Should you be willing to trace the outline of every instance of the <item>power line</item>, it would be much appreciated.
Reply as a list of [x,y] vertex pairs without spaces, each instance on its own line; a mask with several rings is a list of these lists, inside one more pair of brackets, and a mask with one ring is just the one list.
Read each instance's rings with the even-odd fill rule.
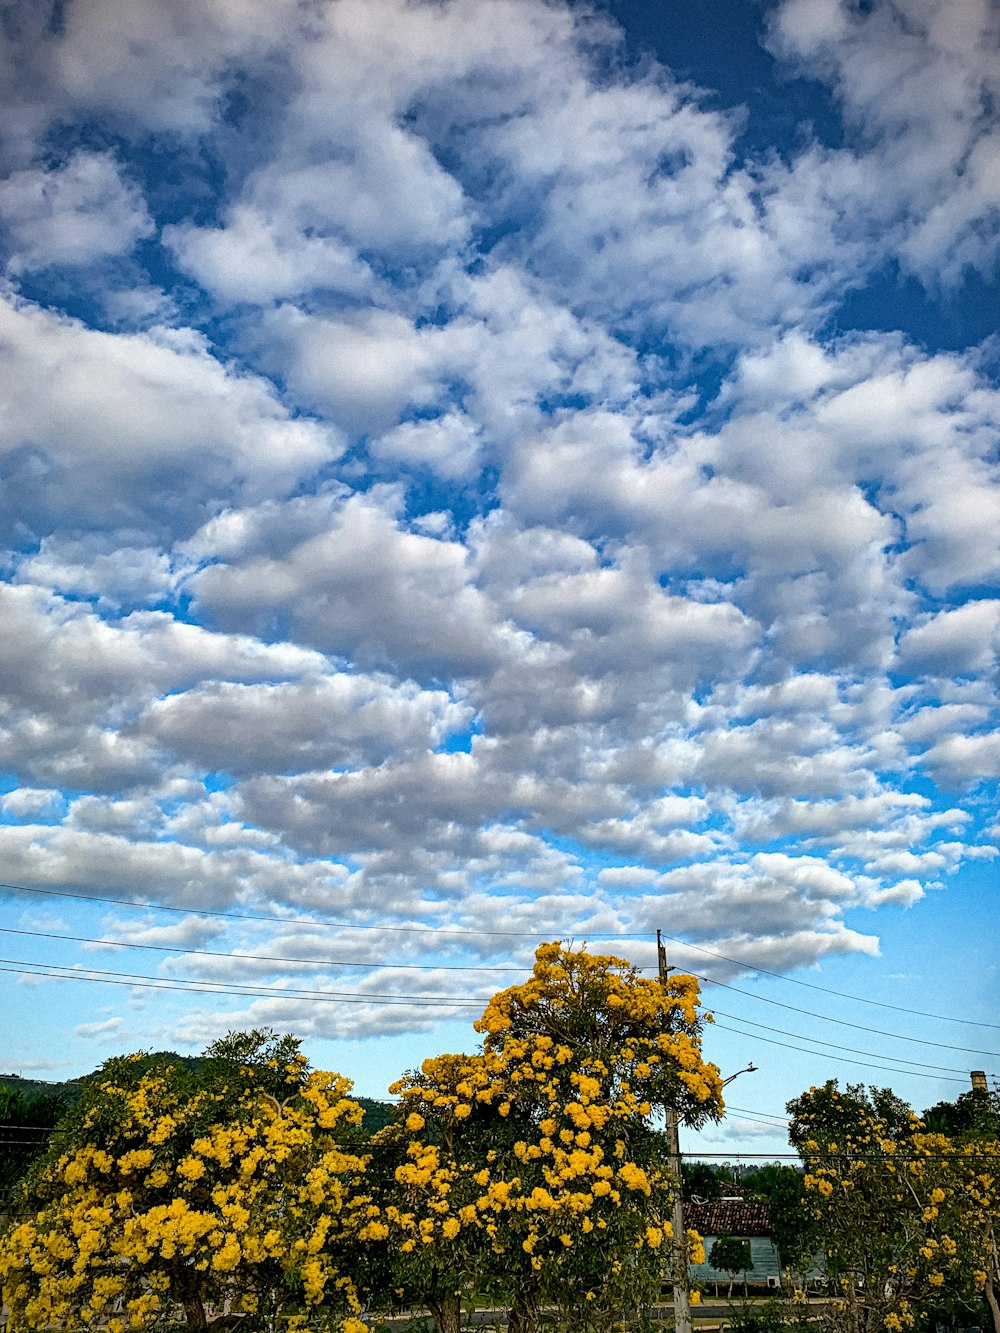
[[[951,1154],[923,1154],[915,1155],[898,1153],[881,1156],[852,1154],[839,1152],[831,1154],[817,1153],[808,1154],[808,1160],[816,1160],[825,1156],[833,1156],[837,1158],[846,1158],[851,1162],[903,1164],[913,1162],[941,1161],[962,1163],[984,1161],[996,1164],[996,1156],[987,1153]],[[710,1158],[729,1160],[756,1159],[772,1160],[781,1159],[801,1160],[799,1154],[789,1152],[749,1153],[737,1149],[724,1153],[697,1152],[681,1154],[691,1160]]]
[[[193,914],[215,918],[261,922],[277,925],[303,925],[315,927],[399,933],[429,934],[446,937],[487,937],[535,939],[545,941],[553,938],[555,931],[531,932],[508,930],[499,931],[483,929],[469,930],[441,927],[370,924],[302,918],[284,918],[271,915],[227,912],[211,909],[188,907],[176,907],[143,901],[112,898],[56,889],[2,882],[0,889],[141,909],[187,915]],[[601,931],[596,934],[596,939],[650,939],[654,932],[613,932]]]
[[[79,893],[71,891],[1,882],[0,889],[152,911],[264,923],[278,926],[301,925],[313,928],[355,930],[434,935],[438,937],[474,938],[481,937],[539,939],[551,939],[554,932],[467,930],[439,927],[376,925],[337,921],[323,921],[312,918],[285,918],[264,914],[226,912],[212,909],[182,907]],[[930,1013],[850,994],[767,969],[675,937],[663,935],[675,943],[750,971],[845,999],[935,1020],[1000,1030],[1000,1025]],[[1000,1053],[896,1034],[820,1014],[751,993],[710,977],[698,976],[702,981],[824,1021],[891,1038],[951,1050],[1000,1057]],[[204,953],[211,956],[210,952],[146,945],[121,945],[117,941],[93,940],[53,934],[47,937],[180,953]],[[604,932],[597,932],[596,939],[649,939],[653,932]],[[461,970],[494,972],[523,970],[505,965],[495,967],[481,966],[465,968],[458,965],[439,965],[439,970]],[[221,954],[226,957],[240,957],[256,960],[315,964],[323,960],[270,958],[262,955]],[[436,965],[372,963],[370,967],[430,970]],[[329,966],[366,966],[362,964],[331,961],[324,963]],[[8,931],[8,933],[39,934],[43,932]]]
[[[753,1113],[739,1112],[735,1112],[739,1119],[774,1130],[777,1132],[787,1128],[777,1122],[773,1121],[769,1118],[763,1118]],[[727,1111],[736,1109],[727,1107]]]
[[[956,1083],[966,1083],[968,1079],[957,1079],[942,1075],[923,1073],[914,1070],[902,1069],[857,1060],[845,1055],[841,1055],[836,1058],[845,1063],[890,1073]],[[718,1028],[755,1040],[812,1055],[828,1057],[823,1052],[779,1041],[722,1024],[717,1024]],[[882,1057],[891,1059],[894,1057]]]
[[717,986],[765,1003],[827,1022],[877,1035],[951,1051],[961,1051],[973,1054],[1000,1058],[1000,1053],[976,1048],[964,1048],[948,1043],[942,1043],[885,1031],[820,1014],[764,996],[756,995],[741,988],[703,976],[698,975],[698,979],[709,985]]
[[764,1117],[768,1119],[778,1121],[783,1124],[787,1125],[791,1122],[789,1117],[745,1108],[736,1107],[727,1102],[726,1105],[726,1111],[734,1111],[738,1113],[747,1114]]
[[885,1002],[840,991],[767,969],[742,960],[735,959],[710,949],[662,933],[666,939],[683,946],[733,964],[745,970],[754,972],[859,1003],[869,1004],[914,1016],[930,1018],[935,1020],[1000,1030],[1000,1024],[996,1024],[941,1015],[913,1009],[908,1006],[898,1006]]
[[142,974],[122,973],[89,968],[77,969],[55,964],[33,964],[18,960],[0,959],[0,971],[45,977],[58,980],[91,982],[235,996],[351,1004],[403,1004],[445,1008],[482,1008],[490,998],[466,999],[453,997],[397,995],[382,993],[341,992],[230,984],[182,978],[157,978]]
[[[119,949],[135,949],[173,955],[213,958],[237,959],[257,963],[275,963],[305,966],[365,969],[375,970],[458,971],[495,973],[520,973],[524,968],[502,965],[492,967],[481,965],[381,963],[377,961],[355,961],[290,957],[217,950],[194,949],[177,945],[159,945],[92,937],[84,937],[60,933],[0,927],[0,932],[22,936],[96,945]],[[970,1049],[948,1047],[942,1044],[882,1031],[812,1013],[803,1009],[749,993],[733,986],[706,978],[699,978],[707,982],[811,1017],[906,1042],[912,1041],[946,1049]],[[953,1067],[943,1067],[885,1054],[845,1047],[786,1030],[769,1028],[784,1035],[831,1049],[893,1060],[899,1063],[955,1073],[966,1072]],[[764,1026],[740,1016],[717,1011],[724,1017],[756,1027]],[[993,1055],[997,1053],[982,1051],[971,1053]]]
[[[962,1164],[984,1161],[995,1164],[996,1156],[988,1153],[953,1153],[913,1154],[898,1153],[878,1155],[852,1153],[839,1151],[835,1153],[818,1152],[806,1154],[806,1160],[813,1161],[829,1156],[839,1159],[847,1159],[850,1163],[903,1164],[941,1161]],[[798,1161],[803,1160],[799,1153],[791,1152],[748,1153],[738,1149],[728,1152],[705,1152],[698,1150],[679,1154],[684,1160],[695,1162],[707,1158],[729,1160],[734,1158],[772,1161],[780,1159]],[[364,1137],[354,1138],[339,1137],[326,1134],[325,1138],[331,1139],[340,1146],[354,1149],[363,1156],[366,1145]],[[3,1140],[8,1145],[39,1147],[39,1140]],[[74,1131],[56,1127],[48,1131],[49,1135],[64,1136]]]
[[431,971],[438,970],[493,973],[502,972],[524,974],[524,967],[501,965],[494,967],[483,965],[381,963],[377,961],[354,961],[289,957],[217,950],[194,949],[176,945],[161,945],[70,935],[60,933],[0,927],[0,933],[105,946],[113,948],[135,949],[172,954],[219,958],[230,958],[248,961],[345,968]]
[[918,1062],[902,1057],[896,1057],[890,1054],[845,1047],[838,1044],[829,1043],[813,1037],[753,1022],[741,1016],[728,1014],[713,1008],[713,1013],[750,1026],[754,1028],[762,1028],[766,1031],[773,1032],[834,1050],[870,1056],[879,1059],[887,1058],[897,1063],[913,1065],[923,1068],[942,1072],[963,1074],[967,1076],[967,1071],[959,1068],[938,1066],[924,1062]]
[[[91,968],[83,969],[53,964],[31,964],[20,960],[0,959],[0,971],[23,975],[32,975],[62,981],[74,981],[189,993],[303,1002],[385,1006],[400,1005],[427,1008],[480,1008],[489,1001],[487,996],[478,999],[454,997],[345,992],[227,984],[187,978],[162,979],[142,974],[122,973]],[[938,1075],[874,1064],[839,1055],[840,1061],[886,1072],[956,1082],[966,1081]],[[823,1055],[821,1052],[719,1024],[719,1028],[752,1039],[813,1055]]]

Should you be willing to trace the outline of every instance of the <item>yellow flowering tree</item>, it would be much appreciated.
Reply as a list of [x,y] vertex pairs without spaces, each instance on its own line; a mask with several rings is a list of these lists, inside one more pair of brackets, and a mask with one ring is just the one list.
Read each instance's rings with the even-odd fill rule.
[[923,1122],[889,1090],[850,1086],[842,1093],[833,1080],[789,1102],[790,1137],[804,1161],[805,1182],[835,1296],[832,1318],[845,1333],[901,1333],[925,1322],[929,1313],[978,1309],[985,1294],[992,1309],[996,1333],[1000,1333],[993,1287],[997,1260],[992,1228],[1000,1203],[1000,1145],[995,1140],[963,1141],[926,1131]]
[[296,1310],[290,1326],[319,1310],[328,1325],[353,1333],[363,1333],[356,1293],[335,1259],[364,1161],[337,1142],[361,1117],[361,1109],[348,1099],[349,1083],[335,1074],[309,1070],[295,1040],[257,1032],[235,1035],[211,1047],[197,1064],[140,1055],[112,1059],[89,1080],[78,1105],[62,1124],[56,1143],[25,1183],[21,1216],[0,1241],[0,1285],[9,1310],[8,1333],[49,1328],[86,1329],[104,1321],[110,1333],[152,1328],[168,1317],[183,1317],[190,1328],[206,1328],[216,1316],[239,1311],[247,1328],[271,1328],[290,1301]]
[[400,1097],[394,1201],[381,1204],[371,1223],[388,1228],[389,1243],[410,1260],[399,1290],[414,1291],[422,1279],[429,1284],[424,1298],[443,1333],[457,1329],[460,1299],[476,1292],[495,1291],[508,1303],[510,1333],[528,1333],[537,1327],[542,1305],[556,1305],[574,1329],[606,1329],[621,1312],[657,1290],[672,1232],[669,1220],[672,1184],[664,1137],[654,1127],[654,1107],[670,1098],[689,1124],[720,1116],[722,1107],[720,1072],[701,1058],[697,981],[676,975],[667,986],[641,977],[625,960],[566,949],[556,943],[540,946],[530,980],[495,996],[475,1027],[484,1036],[480,1054],[431,1059],[392,1088]]
[[497,1209],[486,1207],[485,1170],[510,1152],[512,1144],[510,1116],[500,1120],[491,1101],[464,1095],[475,1087],[486,1087],[482,1056],[444,1056],[425,1061],[421,1073],[408,1075],[391,1089],[401,1095],[395,1123],[378,1133],[371,1143],[370,1194],[358,1211],[359,1279],[370,1302],[383,1312],[423,1305],[443,1333],[458,1333],[463,1302],[498,1294],[494,1245],[506,1222]]

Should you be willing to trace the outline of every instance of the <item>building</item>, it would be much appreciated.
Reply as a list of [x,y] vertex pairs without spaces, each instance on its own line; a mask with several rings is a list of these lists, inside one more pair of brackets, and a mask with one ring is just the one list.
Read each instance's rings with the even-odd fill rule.
[[744,1281],[757,1285],[778,1285],[781,1270],[778,1252],[771,1238],[770,1221],[767,1204],[762,1201],[745,1198],[741,1185],[725,1183],[723,1199],[704,1203],[696,1199],[685,1203],[685,1222],[687,1227],[697,1230],[704,1239],[706,1259],[704,1263],[691,1266],[691,1279],[729,1284],[732,1278],[729,1273],[713,1268],[708,1260],[713,1243],[723,1232],[747,1242],[750,1247],[752,1266],[745,1273],[735,1274],[735,1281],[741,1285]]

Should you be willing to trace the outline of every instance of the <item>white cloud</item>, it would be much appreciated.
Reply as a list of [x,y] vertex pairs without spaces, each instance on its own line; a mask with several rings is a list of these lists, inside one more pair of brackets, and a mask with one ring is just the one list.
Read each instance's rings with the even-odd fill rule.
[[0,301],[0,365],[6,386],[3,454],[8,475],[20,494],[15,514],[5,505],[4,526],[9,533],[13,523],[44,536],[54,525],[138,528],[156,534],[190,531],[208,502],[236,494],[256,498],[292,489],[303,471],[310,472],[338,454],[337,436],[327,425],[291,417],[266,381],[222,365],[211,353],[205,338],[191,333],[107,334],[13,298]]
[[995,102],[1000,85],[996,59],[999,19],[989,0],[882,0],[865,8],[848,6],[841,0],[781,0],[770,14],[772,49],[797,67],[830,83],[848,126],[860,144],[849,156],[856,178],[842,196],[841,207],[880,229],[882,245],[928,282],[958,283],[967,265],[987,275],[995,268],[1000,240],[997,217],[1000,194],[996,165],[998,149]]
[[427,468],[447,481],[471,476],[476,471],[481,444],[480,434],[475,425],[459,413],[449,412],[440,417],[404,423],[372,442],[368,451],[380,464]]
[[953,735],[939,741],[922,755],[922,766],[940,783],[951,790],[960,789],[979,780],[1000,778],[1000,732],[992,731],[986,734],[968,735]]
[[981,599],[923,618],[909,630],[901,640],[899,653],[903,669],[924,674],[951,676],[988,674],[995,664],[1000,644],[1000,601],[993,599]]
[[164,239],[184,268],[221,302],[261,304],[316,289],[332,291],[360,298],[369,293],[374,282],[369,268],[350,248],[334,237],[304,234],[292,225],[281,231],[278,224],[245,205],[233,208],[224,226],[210,229],[182,225],[165,228]]
[[342,674],[276,684],[246,685],[226,682],[206,685],[153,702],[139,723],[140,731],[165,748],[200,767],[221,768],[237,774],[365,765],[412,748],[435,748],[449,732],[463,729],[470,722],[470,709],[453,703],[445,691],[423,691],[410,684],[394,686],[389,680]]
[[295,636],[324,652],[347,655],[361,666],[387,667],[419,677],[441,673],[460,677],[485,670],[508,653],[512,635],[468,578],[468,552],[461,543],[411,532],[396,516],[399,493],[373,491],[338,502],[319,497],[313,504],[295,506],[305,520],[316,518],[319,530],[277,555],[267,551],[268,531],[281,517],[272,507],[240,516],[238,559],[207,565],[189,581],[197,604],[224,625],[265,627],[275,614],[290,618]]
[[265,358],[279,368],[299,400],[321,410],[350,434],[383,431],[395,425],[405,409],[430,409],[445,401],[445,382],[472,362],[474,344],[471,330],[456,321],[444,328],[417,328],[407,317],[375,308],[337,318],[318,318],[284,305],[257,326],[268,348]]
[[0,798],[0,808],[19,819],[28,819],[53,813],[63,805],[61,792],[50,789],[21,787],[6,793]]
[[0,223],[6,232],[9,250],[8,272],[15,274],[56,265],[83,266],[106,256],[127,254],[138,240],[148,236],[155,230],[138,189],[122,179],[115,159],[109,154],[76,152],[59,169],[29,168],[13,173],[0,183]]
[[90,1023],[78,1024],[73,1031],[75,1036],[89,1039],[105,1037],[117,1033],[123,1025],[124,1020],[117,1016],[108,1019]]

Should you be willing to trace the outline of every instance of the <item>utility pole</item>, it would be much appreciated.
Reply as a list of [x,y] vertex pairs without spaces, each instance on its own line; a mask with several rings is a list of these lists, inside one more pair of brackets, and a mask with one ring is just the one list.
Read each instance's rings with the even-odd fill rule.
[[[687,1241],[683,1207],[681,1164],[677,1108],[669,1103],[665,1105],[666,1135],[670,1166],[676,1181],[672,1205],[672,1269],[675,1333],[692,1333]],[[658,973],[661,985],[667,986],[668,972],[665,948],[659,928],[657,934]]]

